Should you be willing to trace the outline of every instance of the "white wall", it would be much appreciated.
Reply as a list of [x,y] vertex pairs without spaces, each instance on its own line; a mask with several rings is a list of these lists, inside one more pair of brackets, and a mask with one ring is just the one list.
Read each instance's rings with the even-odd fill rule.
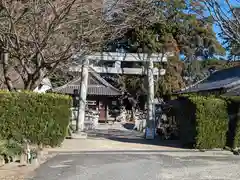
[[42,83],[40,84],[43,84],[33,90],[35,92],[44,93],[48,90],[52,89],[52,85],[49,79],[48,78],[44,78],[42,81]]
[[46,91],[51,89],[53,87],[51,87],[47,85],[42,85],[40,88],[38,87],[34,89],[34,92],[45,93]]

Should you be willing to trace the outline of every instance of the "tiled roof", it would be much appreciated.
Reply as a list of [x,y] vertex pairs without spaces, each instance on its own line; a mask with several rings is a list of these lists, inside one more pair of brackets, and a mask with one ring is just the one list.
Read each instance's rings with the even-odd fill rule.
[[234,87],[240,85],[240,66],[235,66],[237,67],[234,67],[218,71],[215,72],[207,78],[201,82],[189,88],[179,92],[180,93],[184,93],[195,92],[212,90],[219,89],[229,89]]
[[217,81],[225,79],[234,78],[239,78],[240,80],[240,66],[236,66],[234,67],[233,67],[221,70],[215,72],[205,80],[202,82],[210,82]]
[[185,93],[189,92],[193,92],[206,91],[211,90],[224,88],[224,89],[226,88],[227,89],[235,86],[236,85],[240,84],[240,78],[228,78],[230,79],[218,80],[220,81],[207,82],[198,84],[195,86],[185,90],[186,91],[181,91]]
[[[99,75],[91,69],[90,68],[88,79],[88,89],[87,94],[90,95],[109,96],[117,96],[121,95],[121,91],[112,86],[112,85],[105,80]],[[78,77],[68,83],[60,87],[58,87],[52,90],[53,92],[67,94],[73,94],[74,89],[76,89],[80,90],[80,87],[81,77]]]

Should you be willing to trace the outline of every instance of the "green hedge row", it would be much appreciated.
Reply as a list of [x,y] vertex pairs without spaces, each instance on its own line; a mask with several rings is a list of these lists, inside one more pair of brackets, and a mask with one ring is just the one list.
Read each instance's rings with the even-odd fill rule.
[[240,147],[240,97],[238,96],[234,97],[234,96],[230,97],[223,97],[221,98],[225,99],[228,105],[228,107],[227,111],[229,116],[229,120],[228,129],[226,146],[233,148]]
[[201,149],[222,148],[226,145],[226,136],[228,129],[228,122],[227,103],[225,100],[213,97],[209,97],[199,96],[194,95],[192,96],[187,96],[179,98],[180,103],[181,105],[177,116],[180,128],[180,138],[183,145],[197,148]]
[[196,147],[199,148],[207,148],[205,149],[214,148],[220,148],[225,146],[226,142],[226,134],[228,130],[228,115],[226,109],[227,111],[227,104],[224,100],[212,97],[199,97],[195,96],[197,97],[190,97],[190,100],[195,104],[196,104],[197,111],[196,115],[196,119],[198,126],[197,125]]
[[70,97],[61,95],[51,94],[43,94],[31,92],[10,92],[0,91],[0,136],[6,139],[14,139],[20,141],[27,139],[31,141],[31,143],[55,146],[59,145],[64,139],[66,135],[67,130],[71,113],[70,110],[71,105],[71,101]]

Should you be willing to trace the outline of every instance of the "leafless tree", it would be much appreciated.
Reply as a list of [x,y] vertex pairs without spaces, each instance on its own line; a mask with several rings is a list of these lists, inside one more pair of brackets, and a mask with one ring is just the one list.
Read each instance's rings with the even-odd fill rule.
[[102,38],[104,37],[104,23],[101,23],[101,6],[97,6],[92,3],[88,3],[82,0],[72,0],[68,1],[64,0],[32,0],[28,1],[10,0],[1,0],[0,7],[0,33],[1,55],[1,62],[3,69],[3,73],[5,77],[5,83],[10,91],[14,88],[8,75],[9,68],[14,68],[19,74],[24,83],[24,89],[28,89],[31,90],[38,86],[42,79],[52,73],[56,67],[66,64],[73,55],[77,53],[82,56],[98,48]]
[[[104,1],[101,6],[102,6],[103,21],[101,22],[103,27],[105,28],[103,33],[102,31],[101,34],[104,35],[104,39],[100,39],[103,41],[100,43],[102,47],[100,50],[104,49],[104,45],[108,42],[112,40],[114,41],[121,38],[125,35],[125,33],[131,30],[137,29],[150,26],[159,21],[159,17],[157,13],[157,7],[151,2],[153,1],[145,0],[104,0]],[[100,17],[99,14],[98,17]],[[79,66],[79,61],[78,64]]]
[[225,0],[221,1],[217,0],[203,0],[203,1],[210,13],[210,14],[221,30],[223,34],[231,40],[237,43],[238,44],[240,44],[240,7],[239,9],[240,2],[239,0],[235,0],[235,4],[231,4],[230,0]]
[[83,57],[91,52],[98,51],[104,42],[123,36],[129,29],[140,28],[144,25],[145,27],[150,25],[159,20],[160,16],[156,14],[157,8],[151,1],[145,0],[117,0],[111,8],[115,11],[107,10],[107,13],[103,11],[104,4],[102,0],[97,1],[77,0],[31,0],[27,1],[23,0],[1,0],[0,5],[0,39],[1,61],[5,83],[10,91],[15,89],[8,71],[12,69],[18,73],[24,84],[24,89],[32,90],[39,85],[42,79],[48,76],[58,67],[63,67],[70,62],[73,55],[78,54],[78,57]]
[[107,35],[108,39],[116,39],[121,37],[124,36],[127,31],[134,29],[140,29],[149,27],[155,23],[160,22],[165,20],[163,16],[159,10],[159,7],[156,6],[152,0],[115,0],[110,6],[109,4],[108,10],[105,14],[105,20],[109,27],[109,31],[110,37],[108,36]]

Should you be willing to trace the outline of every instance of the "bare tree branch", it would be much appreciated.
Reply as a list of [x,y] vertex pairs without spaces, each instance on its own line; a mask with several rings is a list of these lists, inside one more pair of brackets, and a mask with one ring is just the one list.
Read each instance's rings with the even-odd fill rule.
[[[101,7],[94,7],[93,4],[80,0],[73,0],[69,1],[59,0],[49,0],[45,1],[37,0],[24,1],[12,0],[2,0],[0,4],[0,39],[8,39],[8,48],[2,45],[2,49],[6,50],[9,55],[11,63],[21,76],[25,84],[25,89],[34,89],[46,75],[48,75],[58,66],[67,64],[71,59],[72,55],[79,53],[89,54],[93,50],[97,49],[105,33],[103,29],[105,23],[102,23],[101,12]],[[84,44],[84,49],[79,49],[79,44]]]
[[239,5],[235,7],[233,6],[232,5],[229,0],[225,0],[221,2],[224,4],[220,4],[220,1],[216,0],[205,0],[203,1],[207,8],[209,12],[221,30],[224,35],[230,39],[240,44],[240,20]]
[[[111,7],[111,13],[103,14],[103,0],[94,1],[78,0],[45,0],[47,1],[37,0],[22,1],[16,0],[1,0],[0,7],[0,40],[1,48],[5,50],[10,55],[9,64],[15,68],[20,73],[25,85],[25,89],[33,89],[38,86],[42,79],[50,74],[58,67],[66,67],[72,60],[72,56],[76,54],[83,56],[102,49],[102,45],[106,42],[123,36],[127,32],[132,29],[140,28],[142,24],[149,26],[157,22],[166,21],[163,13],[155,13],[159,11],[152,1],[146,0],[117,0]],[[8,47],[4,46],[1,39],[8,39]]]

